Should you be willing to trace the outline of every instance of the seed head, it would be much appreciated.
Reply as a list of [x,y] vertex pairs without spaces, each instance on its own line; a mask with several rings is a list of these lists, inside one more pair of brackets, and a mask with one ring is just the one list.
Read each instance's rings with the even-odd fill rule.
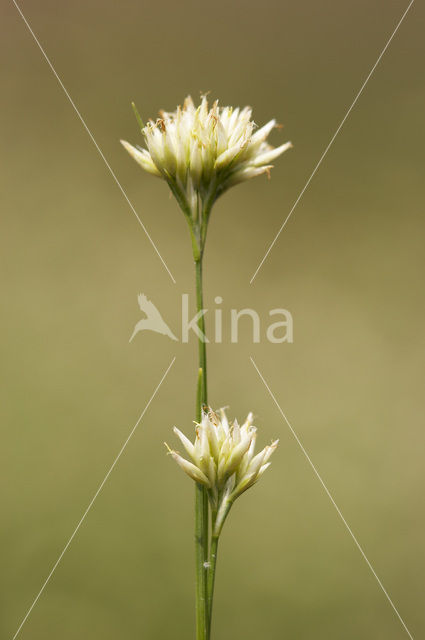
[[156,121],[151,120],[144,126],[137,113],[146,148],[135,147],[123,140],[123,146],[145,171],[166,180],[184,212],[196,221],[205,209],[209,210],[216,199],[230,187],[263,173],[269,173],[272,161],[292,146],[289,141],[275,149],[265,141],[276,124],[274,118],[258,130],[251,118],[252,112],[251,108],[218,107],[218,100],[209,108],[207,98],[203,96],[197,108],[189,95],[182,106],[171,112],[162,111]]
[[236,420],[230,425],[223,408],[218,414],[209,409],[202,413],[201,422],[196,424],[196,436],[193,444],[176,426],[173,431],[179,438],[190,460],[186,460],[177,452],[170,450],[170,454],[187,474],[193,479],[206,487],[213,514],[213,525],[218,536],[230,508],[237,497],[254,485],[271,463],[269,461],[278,444],[278,439],[255,455],[255,446],[257,429],[253,424],[253,414],[249,413],[244,423],[240,427]]

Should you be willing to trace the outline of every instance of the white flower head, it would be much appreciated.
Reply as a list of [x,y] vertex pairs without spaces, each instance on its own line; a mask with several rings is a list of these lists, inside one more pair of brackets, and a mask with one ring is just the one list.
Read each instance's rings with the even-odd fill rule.
[[208,215],[214,201],[230,187],[268,171],[272,168],[272,161],[293,145],[289,142],[274,148],[265,141],[276,123],[273,119],[258,130],[251,118],[252,112],[251,108],[218,107],[218,100],[209,108],[206,96],[202,97],[200,106],[196,107],[189,95],[182,106],[173,112],[160,111],[160,116],[156,121],[150,120],[145,127],[139,118],[146,149],[135,147],[125,141],[121,143],[144,170],[166,180],[185,214],[195,221],[204,215]]
[[218,414],[209,409],[202,413],[201,422],[196,425],[196,436],[193,444],[176,426],[173,431],[179,438],[190,460],[185,459],[177,452],[169,449],[169,452],[182,469],[193,479],[206,487],[213,514],[213,525],[217,534],[219,534],[231,505],[244,491],[253,486],[270,465],[270,457],[277,447],[278,439],[256,454],[255,447],[257,430],[253,423],[253,413],[249,414],[241,427],[236,420],[230,425],[223,408]]

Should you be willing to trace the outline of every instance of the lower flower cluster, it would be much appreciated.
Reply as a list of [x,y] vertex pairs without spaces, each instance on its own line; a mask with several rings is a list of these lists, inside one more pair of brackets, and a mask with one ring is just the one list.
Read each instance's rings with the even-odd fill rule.
[[253,414],[249,413],[244,423],[240,426],[236,419],[230,424],[223,408],[217,414],[209,408],[202,413],[201,422],[196,424],[196,436],[193,444],[176,426],[173,431],[179,438],[190,460],[183,457],[177,452],[169,448],[169,453],[184,471],[193,479],[206,487],[213,517],[213,535],[219,535],[225,519],[234,501],[245,491],[253,486],[270,465],[270,457],[277,447],[278,439],[255,454],[257,428],[253,424]]

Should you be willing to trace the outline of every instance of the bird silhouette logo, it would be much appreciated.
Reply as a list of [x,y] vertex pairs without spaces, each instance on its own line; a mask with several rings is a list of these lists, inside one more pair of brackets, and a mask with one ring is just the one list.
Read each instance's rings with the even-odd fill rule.
[[173,333],[162,317],[160,313],[156,307],[145,295],[140,293],[138,296],[138,303],[141,310],[147,317],[142,319],[137,323],[131,336],[129,342],[131,342],[137,333],[141,331],[148,330],[156,332],[167,336],[173,340],[178,342],[178,338]]

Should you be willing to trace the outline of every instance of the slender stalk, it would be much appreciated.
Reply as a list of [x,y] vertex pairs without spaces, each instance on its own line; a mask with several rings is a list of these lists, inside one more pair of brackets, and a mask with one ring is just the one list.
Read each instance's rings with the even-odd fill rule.
[[[199,363],[199,367],[202,371],[201,398],[201,406],[197,406],[197,419],[200,420],[201,414],[202,404],[207,404],[207,379],[206,356],[206,343],[200,336],[198,340]],[[195,260],[196,278],[196,289],[197,311],[201,311],[203,308],[203,292],[202,269],[202,252],[199,259]],[[201,335],[205,335],[205,319],[203,313],[198,320],[198,325]]]
[[[206,488],[197,483],[195,493],[195,549],[196,571],[196,640],[209,640],[209,615],[207,597],[207,588],[209,521],[208,500]],[[198,345],[199,357],[199,374],[196,412],[197,420],[201,421],[202,406],[207,403],[206,349],[206,342],[199,337]],[[196,277],[196,295],[198,312],[203,309],[202,266],[202,252],[195,261]],[[205,335],[205,322],[202,314],[198,321],[198,326],[203,335]]]
[[226,499],[222,504],[219,510],[213,510],[212,515],[212,525],[210,549],[208,568],[207,591],[207,600],[209,617],[208,624],[208,638],[210,637],[211,629],[214,591],[216,569],[218,549],[218,543],[222,528],[233,503]]
[[216,568],[217,557],[218,551],[218,545],[219,537],[213,535],[211,538],[210,553],[208,574],[207,587],[207,600],[209,617],[208,622],[208,639],[210,636],[211,630],[212,616],[213,602],[214,588]]
[[209,617],[208,612],[206,588],[206,574],[207,568],[203,565],[207,562],[208,546],[208,538],[205,534],[205,530],[208,534],[208,529],[205,525],[208,525],[208,505],[203,486],[197,483],[195,490],[195,549],[196,571],[196,636],[197,640],[208,640],[208,621]]

